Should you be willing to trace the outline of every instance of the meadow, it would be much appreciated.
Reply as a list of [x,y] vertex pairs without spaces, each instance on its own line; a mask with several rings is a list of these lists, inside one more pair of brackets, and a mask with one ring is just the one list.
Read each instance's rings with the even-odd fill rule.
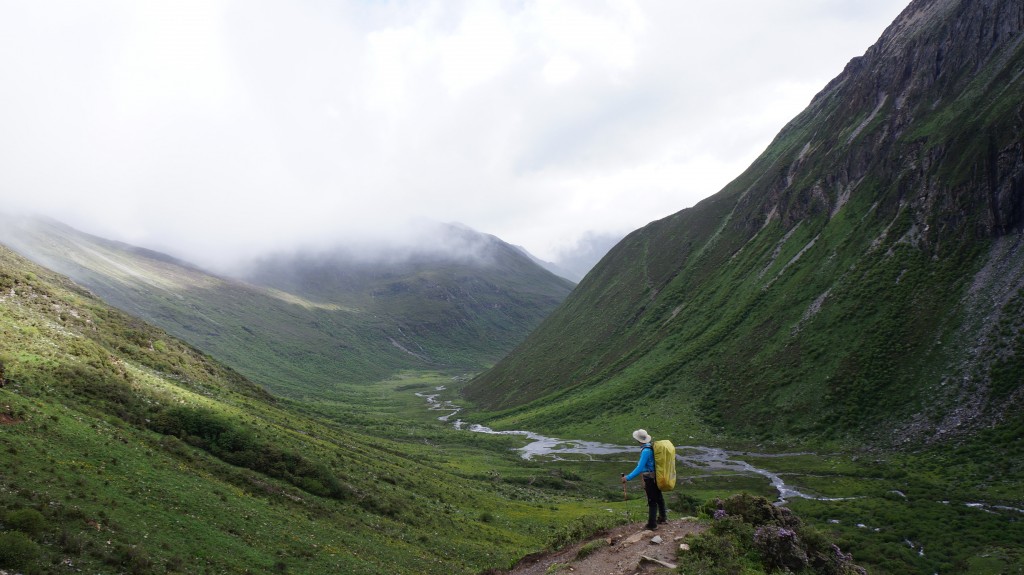
[[154,327],[103,304],[85,290],[0,248],[0,568],[22,573],[63,573],[70,569],[96,573],[471,573],[511,564],[526,553],[559,539],[567,526],[621,520],[616,510],[578,495],[570,480],[540,465],[526,465],[510,450],[508,439],[456,432],[431,420],[400,387],[433,384],[440,375],[394,379],[369,387],[353,387],[347,403],[304,403],[277,397],[201,352]]
[[[571,460],[524,460],[516,450],[522,438],[474,433],[440,421],[417,393],[445,387],[447,396],[466,406],[465,419],[482,414],[458,395],[473,374],[461,372],[408,372],[370,385],[346,387],[343,400],[301,401],[274,396],[210,357],[158,329],[108,307],[74,284],[0,250],[0,546],[0,568],[28,574],[66,572],[70,569],[98,573],[474,573],[509,566],[527,554],[564,545],[604,527],[640,519],[646,506],[635,484],[624,502],[618,475],[633,468],[632,456]],[[839,445],[799,446],[800,455],[770,456],[795,450],[780,443],[743,445],[693,425],[673,441],[683,444],[732,448],[751,464],[779,474],[800,490],[840,501],[793,500],[788,503],[805,521],[828,534],[874,573],[1013,572],[1021,570],[1021,427],[1009,423],[954,446],[883,453]],[[762,476],[680,468],[684,481],[668,499],[676,514],[708,519],[706,503],[741,492],[775,499],[774,490]],[[563,428],[564,437],[623,443],[633,422],[612,417],[598,434],[580,437]]]
[[[726,442],[736,458],[779,475],[786,484],[814,498],[793,497],[778,503],[779,493],[763,475],[677,466],[681,484],[666,499],[676,516],[691,515],[710,521],[706,508],[714,508],[714,501],[742,493],[763,497],[790,508],[808,525],[830,538],[872,573],[1024,573],[1024,511],[1021,507],[1022,486],[1020,441],[1008,442],[1010,450],[990,447],[1003,444],[1005,439],[982,436],[956,445],[881,452],[828,442],[818,452],[803,444],[789,449],[781,444]],[[575,461],[553,460],[542,463],[563,476],[579,478],[575,486],[584,496],[616,506],[623,498],[618,474],[633,469],[634,456],[578,457]],[[646,507],[642,490],[631,484],[625,513],[631,522],[645,520]],[[446,391],[458,403],[457,383]],[[459,414],[472,420],[472,410]],[[716,441],[714,435],[698,439]],[[1002,428],[998,433],[1013,433]]]

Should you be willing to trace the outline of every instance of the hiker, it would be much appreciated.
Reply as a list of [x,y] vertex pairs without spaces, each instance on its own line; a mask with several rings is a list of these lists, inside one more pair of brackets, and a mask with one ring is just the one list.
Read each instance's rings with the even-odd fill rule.
[[663,495],[657,484],[655,472],[655,461],[652,444],[652,437],[643,429],[638,429],[632,433],[632,437],[642,445],[640,458],[635,469],[627,475],[623,475],[621,480],[623,484],[639,475],[643,477],[644,488],[647,498],[649,512],[646,528],[650,530],[657,529],[657,524],[667,522],[667,511]]

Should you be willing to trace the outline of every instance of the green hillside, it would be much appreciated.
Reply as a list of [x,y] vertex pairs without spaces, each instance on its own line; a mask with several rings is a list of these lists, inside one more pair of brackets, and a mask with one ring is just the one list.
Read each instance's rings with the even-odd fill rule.
[[[719,467],[698,458],[679,462],[679,487],[668,499],[673,520],[693,513],[704,532],[680,558],[686,573],[777,573],[782,540],[795,555],[806,543],[838,563],[865,565],[871,573],[1024,573],[1024,97],[1024,5],[1018,0],[915,0],[863,57],[853,60],[734,182],[708,200],[631,233],[558,305],[570,287],[490,237],[457,230],[474,249],[443,259],[435,250],[370,262],[345,251],[284,255],[258,262],[244,282],[214,276],[167,256],[81,234],[58,224],[2,225],[2,241],[79,282],[49,271],[0,246],[0,572],[26,573],[496,573],[528,554],[555,547],[643,514],[643,494],[622,491],[618,477],[633,457],[584,453],[527,461],[511,450],[521,439],[459,430],[437,421],[414,391],[438,391],[469,406],[459,417],[504,429],[623,444],[637,426],[674,441],[682,455],[725,450],[736,465]],[[619,552],[603,536],[581,549]],[[768,504],[784,495],[801,520]],[[776,524],[742,521],[748,515],[786,518]],[[465,382],[514,346],[494,367]]]
[[[1024,3],[1005,0],[915,0],[862,57],[854,59],[778,136],[749,168],[715,196],[636,231],[619,243],[521,346],[461,390],[473,417],[497,429],[529,429],[556,435],[622,442],[639,426],[678,445],[728,445],[743,453],[770,451],[761,461],[824,500],[792,498],[787,505],[833,536],[871,573],[1019,573],[1024,567],[1024,498],[1024,89]],[[686,493],[708,486],[705,468],[684,469]],[[829,462],[826,453],[847,456]]]
[[475,368],[492,365],[520,341],[569,294],[574,284],[541,268],[523,252],[497,238],[455,225],[436,225],[431,243],[414,249],[382,248],[370,257],[345,249],[271,256],[259,260],[243,276],[246,281],[318,302],[328,302],[376,318],[389,340],[410,354],[436,366],[467,366]]
[[[413,390],[434,390],[453,381],[430,374],[409,374],[370,386],[349,402],[296,403],[278,398],[167,333],[103,304],[83,288],[0,247],[0,506],[0,572],[35,574],[75,571],[95,573],[341,573],[352,574],[499,573],[528,554],[561,547],[629,519],[634,501],[621,501],[615,472],[621,460],[528,462],[510,450],[516,439],[457,430],[436,421]],[[719,485],[673,499],[673,512],[691,510],[698,494],[723,492]],[[818,537],[814,542],[827,551],[830,539]]]
[[838,440],[891,446],[967,435],[995,426],[1015,427],[1021,421],[1024,374],[1024,251],[1021,247],[1024,224],[1024,129],[1024,46],[1019,2],[916,1],[863,57],[853,60],[736,180],[711,198],[631,234],[609,253],[567,300],[522,345],[465,389],[465,396],[490,413],[492,424],[613,438],[640,424],[673,435],[802,441]]
[[[474,573],[488,567],[504,566],[546,543],[574,518],[586,513],[609,515],[594,504],[577,503],[562,495],[566,484],[550,471],[527,463],[509,450],[509,439],[447,430],[423,412],[423,418],[396,417],[394,402],[375,401],[371,392],[360,398],[357,415],[317,416],[304,407],[281,400],[170,335],[106,306],[81,288],[0,248],[0,497],[0,567],[27,573],[57,573],[72,568],[92,572],[153,573]],[[437,385],[409,379],[389,383],[390,389]],[[405,391],[419,412],[422,401]]]
[[477,370],[493,364],[535,327],[572,289],[572,283],[550,274],[498,239],[464,230],[485,244],[479,259],[467,260],[444,258],[338,265],[335,260],[318,260],[318,267],[296,255],[266,261],[253,271],[249,282],[220,277],[159,253],[88,235],[50,220],[8,218],[0,231],[0,241],[41,264],[69,276],[111,304],[155,324],[217,358],[273,392],[295,397],[342,399],[351,396],[352,386],[383,380],[405,369]]

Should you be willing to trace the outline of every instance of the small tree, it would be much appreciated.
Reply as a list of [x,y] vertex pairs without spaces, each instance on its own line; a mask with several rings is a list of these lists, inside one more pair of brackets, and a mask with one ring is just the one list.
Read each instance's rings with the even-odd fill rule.
[[22,532],[33,538],[37,538],[43,531],[45,527],[45,519],[39,511],[29,508],[25,508],[8,513],[5,522],[9,529]]
[[0,533],[0,567],[15,569],[24,569],[37,559],[40,553],[39,546],[25,534],[19,531]]

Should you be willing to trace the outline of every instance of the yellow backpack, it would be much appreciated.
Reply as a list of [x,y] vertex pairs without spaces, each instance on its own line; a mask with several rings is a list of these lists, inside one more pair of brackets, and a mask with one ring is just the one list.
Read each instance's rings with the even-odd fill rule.
[[657,484],[660,491],[672,491],[676,483],[675,456],[675,446],[668,440],[660,440],[653,443],[653,452],[655,463],[655,472]]

